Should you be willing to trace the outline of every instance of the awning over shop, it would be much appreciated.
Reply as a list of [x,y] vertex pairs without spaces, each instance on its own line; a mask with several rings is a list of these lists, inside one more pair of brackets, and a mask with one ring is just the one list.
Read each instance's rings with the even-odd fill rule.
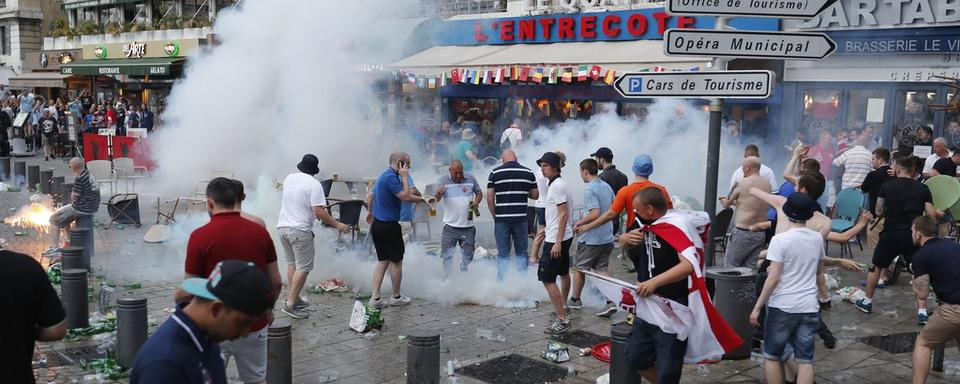
[[695,66],[700,66],[702,70],[710,60],[706,58],[690,57],[668,57],[663,52],[663,42],[659,40],[638,40],[632,41],[597,42],[580,42],[540,44],[492,45],[470,46],[441,46],[433,47],[392,64],[394,68],[406,70],[416,74],[431,75],[448,71],[453,68],[478,68],[507,65],[553,65],[596,64],[621,72],[638,70],[646,67],[659,66],[669,69],[680,69],[687,70]]
[[177,74],[182,68],[185,58],[145,58],[141,59],[109,59],[105,60],[95,59],[91,59],[75,61],[69,64],[61,65],[61,74],[70,75],[118,75],[141,76],[169,76]]
[[16,87],[31,88],[35,87],[54,88],[61,88],[65,86],[65,79],[71,75],[65,75],[58,72],[27,72],[20,75],[10,78],[9,83],[10,87]]

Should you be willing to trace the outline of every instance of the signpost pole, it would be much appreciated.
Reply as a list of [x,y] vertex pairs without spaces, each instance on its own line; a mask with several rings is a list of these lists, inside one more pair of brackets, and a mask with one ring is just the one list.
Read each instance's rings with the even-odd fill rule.
[[[707,158],[704,203],[704,207],[712,222],[716,214],[720,149],[722,115],[723,109],[723,101],[719,98],[711,99]],[[716,265],[715,260],[715,244],[712,237],[706,243],[706,253],[709,260],[708,266]],[[713,62],[713,70],[721,71],[726,70],[726,59],[714,57]],[[727,23],[727,17],[717,17],[715,30],[724,30]]]

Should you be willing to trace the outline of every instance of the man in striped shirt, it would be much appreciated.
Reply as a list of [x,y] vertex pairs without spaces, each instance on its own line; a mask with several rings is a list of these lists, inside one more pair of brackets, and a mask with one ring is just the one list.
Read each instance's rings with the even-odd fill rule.
[[844,172],[842,176],[842,189],[858,188],[862,184],[866,177],[872,170],[872,153],[864,147],[865,143],[872,139],[864,132],[858,132],[857,135],[856,145],[845,151],[833,160],[833,166],[844,166]]
[[51,215],[50,222],[52,229],[52,238],[51,247],[45,252],[44,257],[60,253],[60,233],[62,229],[66,228],[81,215],[93,215],[98,211],[101,200],[100,192],[95,179],[87,170],[82,159],[75,157],[70,160],[70,167],[72,172],[76,177],[74,181],[71,196],[71,203],[62,207]]
[[492,170],[488,178],[487,193],[487,203],[490,213],[494,216],[495,226],[495,236],[498,252],[498,280],[502,280],[508,268],[511,254],[510,249],[513,244],[516,267],[522,273],[526,271],[528,265],[527,234],[527,198],[537,199],[539,195],[533,172],[529,169],[519,164],[515,152],[509,149],[504,151],[501,157],[502,164]]

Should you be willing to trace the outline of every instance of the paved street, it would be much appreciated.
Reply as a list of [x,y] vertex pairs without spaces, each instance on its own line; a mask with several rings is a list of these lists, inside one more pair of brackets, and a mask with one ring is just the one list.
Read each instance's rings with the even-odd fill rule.
[[[406,333],[421,328],[440,330],[442,336],[440,361],[445,370],[447,360],[456,360],[461,368],[455,379],[464,383],[485,382],[462,374],[464,369],[501,356],[517,354],[551,365],[539,357],[548,341],[542,330],[552,318],[552,308],[546,303],[527,308],[503,308],[481,305],[442,305],[416,297],[410,306],[386,308],[383,313],[386,323],[377,336],[359,334],[346,328],[356,293],[309,294],[310,318],[294,321],[293,369],[296,383],[336,382],[341,383],[405,382]],[[827,323],[840,340],[838,347],[831,352],[817,342],[817,383],[900,383],[909,381],[910,373],[910,352],[893,354],[863,343],[859,338],[918,331],[912,297],[907,280],[902,278],[899,284],[878,292],[873,315],[862,314],[849,303],[836,302],[832,309],[823,313]],[[128,225],[104,230],[102,225],[107,221],[105,208],[99,213],[96,240],[95,273],[115,285],[113,298],[125,295],[142,295],[148,298],[151,330],[168,317],[174,289],[182,267],[182,243],[146,244],[141,237],[155,218],[156,209],[148,195],[141,195],[140,205],[144,226],[137,228]],[[684,383],[757,382],[763,378],[763,369],[756,361],[746,360],[726,361],[708,367],[686,366],[684,374]],[[593,358],[576,356],[577,347],[570,345],[571,361],[560,365],[563,382],[591,382],[608,371],[608,365]],[[40,241],[34,232],[5,225],[0,228],[0,237],[6,240],[8,249],[36,254],[46,247],[47,240]],[[97,381],[90,371],[83,371],[78,361],[65,361],[57,367],[49,357],[48,377],[37,381],[62,383]],[[573,314],[573,328],[603,337],[609,336],[610,325],[624,320],[622,314],[611,320],[594,317],[595,308],[585,308]],[[41,343],[39,349],[49,356],[79,347],[99,345],[105,336],[94,336],[75,341]],[[933,374],[930,383],[960,382],[960,355],[951,347],[946,354],[946,372]],[[6,212],[28,202],[27,193],[1,192],[0,209]],[[839,273],[841,286],[859,286],[864,276],[844,271]],[[503,371],[514,382],[543,382],[544,378]],[[626,280],[631,278],[624,261],[615,259],[611,263],[617,276]],[[96,286],[90,311],[95,311],[99,290],[98,277],[92,277],[90,284]],[[351,276],[344,276],[349,287],[368,283]],[[857,260],[867,261],[869,257],[854,246]],[[491,338],[478,338],[478,330],[490,330]],[[184,226],[202,215],[184,216]],[[369,269],[356,272],[358,276],[369,276]],[[63,163],[49,162],[63,172]],[[323,276],[319,273],[310,279],[316,283]],[[14,231],[24,231],[28,236],[14,236]],[[124,287],[131,283],[141,283],[139,288]],[[235,369],[230,367],[227,374],[236,377]],[[839,248],[834,244],[829,250],[835,254]],[[567,377],[571,366],[577,374]]]

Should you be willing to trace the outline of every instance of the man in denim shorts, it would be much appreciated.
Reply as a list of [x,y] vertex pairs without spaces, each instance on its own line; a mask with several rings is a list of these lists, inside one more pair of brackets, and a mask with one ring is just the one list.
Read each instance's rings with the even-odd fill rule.
[[759,316],[763,305],[767,306],[764,328],[764,342],[763,347],[767,377],[777,382],[783,375],[783,363],[792,353],[798,365],[797,383],[813,383],[814,373],[813,367],[815,344],[819,322],[819,304],[817,296],[817,275],[822,271],[824,257],[823,236],[806,226],[806,221],[813,217],[817,203],[803,192],[790,195],[782,207],[788,229],[772,238],[768,249],[767,258],[770,262],[767,280],[750,316],[751,324],[759,327]]

